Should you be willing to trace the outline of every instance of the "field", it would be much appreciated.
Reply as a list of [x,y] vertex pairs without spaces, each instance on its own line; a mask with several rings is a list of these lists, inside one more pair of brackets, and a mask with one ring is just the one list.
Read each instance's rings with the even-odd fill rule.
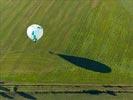
[[[56,83],[65,84],[104,84],[114,84],[133,85],[133,47],[132,45],[133,41],[132,36],[133,38],[133,19],[133,0],[0,0],[0,80],[9,83],[22,83],[26,84],[30,83],[33,84],[37,83],[58,84]],[[37,43],[33,43],[26,35],[26,30],[28,26],[35,23],[40,25],[45,29],[45,34]]]

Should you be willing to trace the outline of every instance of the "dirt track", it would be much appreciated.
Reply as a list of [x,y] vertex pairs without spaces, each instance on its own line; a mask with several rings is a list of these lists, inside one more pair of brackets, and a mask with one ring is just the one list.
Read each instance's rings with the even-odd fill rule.
[[2,85],[0,86],[0,90],[3,90],[5,88],[6,90],[13,91],[14,86],[17,86],[19,92],[20,91],[29,92],[44,93],[48,93],[52,92],[59,93],[84,93],[88,91],[93,90],[93,91],[95,90],[104,92],[108,91],[112,91],[118,93],[133,93],[133,86],[117,85],[99,85],[83,84],[74,84],[76,85],[71,84],[67,84],[63,85],[64,84],[47,85],[48,84],[42,85],[27,85],[17,84],[15,85]]

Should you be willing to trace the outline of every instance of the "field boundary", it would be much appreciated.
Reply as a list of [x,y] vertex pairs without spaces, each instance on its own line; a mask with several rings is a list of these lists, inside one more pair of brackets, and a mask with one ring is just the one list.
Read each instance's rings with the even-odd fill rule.
[[133,87],[133,85],[117,84],[65,84],[61,83],[63,84],[57,84],[59,83],[55,84],[57,83],[53,84],[48,83],[46,84],[23,84],[22,82],[22,84],[8,83],[3,83],[5,84],[0,84],[0,86],[12,86],[16,85],[21,86],[91,86],[89,87],[94,86],[100,87],[103,86],[108,86],[119,87],[117,86],[126,87]]
[[87,93],[91,91],[93,91],[103,93],[109,92],[122,93],[133,93],[133,87],[131,84],[130,86],[126,85],[102,85],[86,84],[49,84],[51,85],[47,84],[36,84],[38,85],[32,84],[2,84],[4,85],[0,85],[1,89],[0,87],[0,92],[3,88],[6,88],[7,91],[7,88],[10,92],[14,92],[14,88],[18,88],[15,90],[20,91],[27,92],[42,93]]

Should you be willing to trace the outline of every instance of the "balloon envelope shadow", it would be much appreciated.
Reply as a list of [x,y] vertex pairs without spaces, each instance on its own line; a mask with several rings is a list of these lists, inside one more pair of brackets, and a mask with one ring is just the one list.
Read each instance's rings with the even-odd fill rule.
[[74,56],[61,54],[55,54],[62,58],[68,61],[77,66],[87,69],[87,70],[91,70],[96,72],[107,73],[111,72],[111,68],[106,65],[96,61],[88,59],[89,58],[86,58]]

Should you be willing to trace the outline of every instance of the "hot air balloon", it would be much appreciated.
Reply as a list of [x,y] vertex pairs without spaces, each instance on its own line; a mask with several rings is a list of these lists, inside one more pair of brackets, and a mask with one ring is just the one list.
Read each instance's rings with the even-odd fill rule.
[[27,35],[31,40],[35,42],[39,40],[43,35],[43,29],[40,25],[34,24],[32,25],[30,25],[27,29]]

